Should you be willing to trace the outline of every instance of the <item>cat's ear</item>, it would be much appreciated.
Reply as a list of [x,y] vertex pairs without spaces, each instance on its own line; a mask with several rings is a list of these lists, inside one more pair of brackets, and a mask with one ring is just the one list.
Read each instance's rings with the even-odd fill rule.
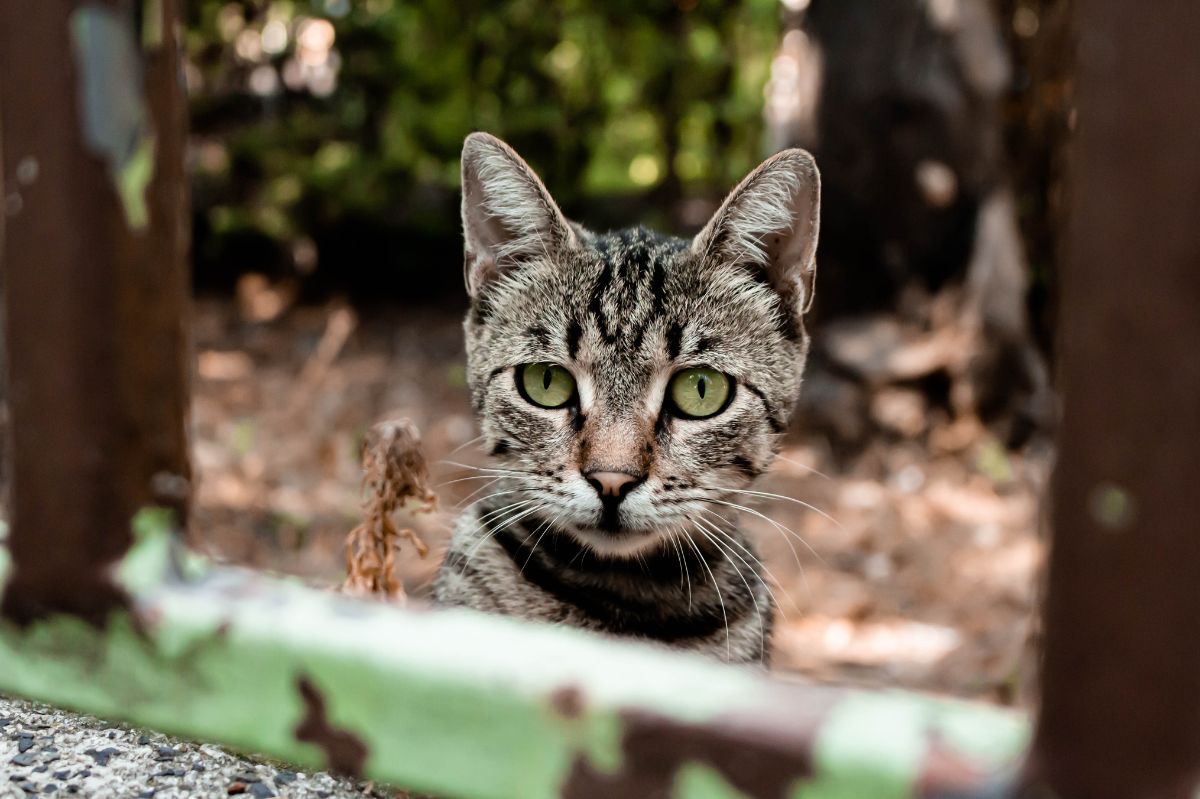
[[799,316],[810,308],[813,300],[820,213],[820,175],[812,156],[802,149],[789,149],[774,155],[751,173],[733,190],[707,225],[693,240],[693,250],[711,262],[742,265],[759,271]]
[[465,244],[465,276],[468,292],[474,298],[487,283],[528,258],[539,256],[553,257],[563,249],[575,246],[576,234],[534,172],[511,147],[490,134],[475,132],[466,137],[461,160],[462,197],[462,215]]

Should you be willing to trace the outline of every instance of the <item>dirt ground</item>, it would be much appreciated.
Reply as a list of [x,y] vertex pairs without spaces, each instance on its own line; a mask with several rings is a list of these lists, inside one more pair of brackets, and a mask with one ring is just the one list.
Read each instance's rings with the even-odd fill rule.
[[[1008,453],[976,423],[940,421],[920,440],[877,440],[850,462],[836,463],[825,441],[800,429],[791,431],[781,457],[756,488],[812,505],[766,498],[754,508],[772,521],[745,514],[744,525],[760,543],[781,604],[774,667],[824,682],[908,687],[1006,703],[1021,703],[1031,667],[1029,640],[1042,552],[1038,530],[1038,500],[1052,460],[1048,446],[1036,443],[1021,454]],[[242,281],[238,303],[201,299],[196,308],[195,340],[198,353],[193,421],[198,487],[192,529],[196,545],[221,558],[334,584],[344,577],[343,539],[360,517],[358,445],[365,430],[379,420],[408,417],[421,429],[441,510],[415,520],[433,552],[425,559],[408,550],[399,565],[407,591],[417,599],[426,593],[456,511],[478,486],[465,466],[486,464],[486,457],[471,444],[478,433],[467,402],[459,316],[457,311],[422,309],[358,312],[346,306],[291,307],[286,295],[264,284]]]

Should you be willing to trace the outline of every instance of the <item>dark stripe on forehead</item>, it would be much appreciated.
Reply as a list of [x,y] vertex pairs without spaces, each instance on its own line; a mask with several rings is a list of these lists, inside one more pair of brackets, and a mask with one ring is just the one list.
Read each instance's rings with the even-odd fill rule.
[[677,322],[672,322],[668,327],[666,333],[668,356],[669,360],[675,360],[680,356],[683,332],[683,327]]
[[575,360],[577,356],[583,331],[580,323],[577,318],[572,318],[568,326],[566,340],[566,346],[569,358]]
[[545,350],[551,348],[551,339],[549,331],[543,326],[539,325],[531,325],[526,331],[527,335],[535,339],[540,347]]
[[632,283],[640,279],[648,271],[651,261],[651,254],[645,242],[636,241],[631,243],[624,255],[626,280]]
[[654,310],[655,317],[663,314],[665,306],[665,274],[666,270],[665,263],[666,258],[660,255],[655,261],[654,268],[651,278],[650,289]]
[[603,295],[609,288],[613,279],[613,270],[612,263],[606,259],[593,287],[588,305],[589,314],[593,317],[598,331],[603,339],[608,343],[613,343],[618,337],[617,332],[609,329],[609,321],[603,307]]

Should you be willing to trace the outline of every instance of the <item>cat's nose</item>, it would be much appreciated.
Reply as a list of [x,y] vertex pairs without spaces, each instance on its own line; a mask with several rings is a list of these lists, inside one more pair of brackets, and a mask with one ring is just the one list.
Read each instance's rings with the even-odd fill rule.
[[612,498],[621,499],[641,482],[643,477],[625,472],[615,471],[591,471],[584,475],[586,480],[597,492],[602,500]]

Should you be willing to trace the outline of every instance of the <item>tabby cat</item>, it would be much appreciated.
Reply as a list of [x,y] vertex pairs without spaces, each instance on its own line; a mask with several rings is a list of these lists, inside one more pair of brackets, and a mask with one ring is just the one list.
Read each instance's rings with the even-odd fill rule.
[[595,234],[565,218],[537,176],[511,148],[493,136],[475,132],[465,142],[462,159],[465,277],[471,303],[465,326],[469,387],[487,447],[498,463],[479,479],[495,480],[458,523],[434,590],[439,603],[582,627],[612,634],[650,639],[735,662],[763,662],[768,648],[773,608],[755,549],[736,526],[738,497],[771,463],[798,392],[808,344],[802,317],[812,303],[819,216],[819,173],[809,153],[789,149],[767,160],[736,187],[705,228],[690,242],[638,228]]

